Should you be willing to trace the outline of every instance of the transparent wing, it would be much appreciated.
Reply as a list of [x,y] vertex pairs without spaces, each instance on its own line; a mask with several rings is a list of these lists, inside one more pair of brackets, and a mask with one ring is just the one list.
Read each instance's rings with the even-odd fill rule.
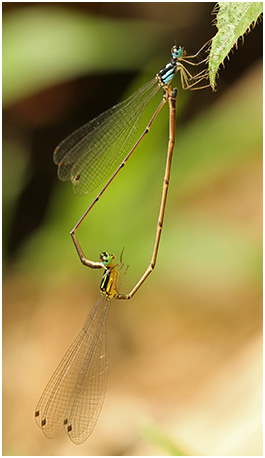
[[36,408],[35,417],[37,424],[48,438],[55,438],[64,427],[73,443],[80,444],[90,435],[94,428],[103,404],[106,389],[108,372],[108,363],[106,329],[106,321],[110,300],[106,296],[102,295],[86,321],[85,325],[65,355],[45,389]]
[[134,94],[126,100],[114,106],[77,130],[58,145],[54,152],[54,161],[58,166],[58,177],[63,181],[70,180],[73,184],[74,192],[81,195],[90,192],[115,171],[131,148],[133,146],[135,133],[138,129],[146,107],[150,100],[159,89],[156,78],[143,86]]

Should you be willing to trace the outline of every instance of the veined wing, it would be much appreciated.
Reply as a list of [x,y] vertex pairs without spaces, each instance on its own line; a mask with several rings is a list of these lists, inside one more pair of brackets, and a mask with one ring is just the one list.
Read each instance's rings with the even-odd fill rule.
[[146,107],[150,100],[160,88],[155,78],[140,88],[137,92],[127,99],[111,108],[77,130],[60,143],[54,152],[54,161],[58,166],[58,177],[63,181],[70,180],[73,184],[74,192],[81,195],[90,192],[108,177],[111,173],[115,171],[134,144],[134,137],[143,116]]
[[107,384],[108,368],[107,342],[105,325],[110,301],[104,294],[100,298],[81,331],[65,355],[45,389],[36,408],[35,415],[36,422],[48,438],[55,438],[64,427],[73,443],[80,444],[90,435],[94,428],[103,404]]

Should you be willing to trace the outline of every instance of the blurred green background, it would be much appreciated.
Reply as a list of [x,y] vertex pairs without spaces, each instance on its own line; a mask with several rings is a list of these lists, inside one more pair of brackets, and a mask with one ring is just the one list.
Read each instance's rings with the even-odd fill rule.
[[[216,33],[211,12],[215,3],[13,3],[3,2],[3,455],[163,455],[180,453],[190,455],[262,455],[262,24],[258,24],[231,55],[220,72],[215,94],[208,89],[186,93],[179,89],[176,142],[165,221],[156,269],[131,302],[112,302],[108,323],[110,372],[105,404],[94,433],[82,446],[74,446],[64,434],[51,442],[35,426],[34,410],[40,395],[57,364],[81,328],[89,311],[97,301],[101,274],[84,268],[77,257],[69,233],[97,193],[80,198],[73,194],[71,184],[59,182],[52,159],[53,150],[59,142],[76,128],[127,96],[148,80],[170,59],[170,48],[176,41],[192,54]],[[78,233],[82,248],[89,259],[97,260],[102,249],[118,255],[125,246],[123,261],[130,266],[122,288],[127,292],[141,276],[150,261],[158,213],[168,137],[168,107],[161,112],[149,134],[86,220]],[[159,92],[148,107],[142,126],[142,131],[162,98]],[[177,447],[173,453],[163,435]]]

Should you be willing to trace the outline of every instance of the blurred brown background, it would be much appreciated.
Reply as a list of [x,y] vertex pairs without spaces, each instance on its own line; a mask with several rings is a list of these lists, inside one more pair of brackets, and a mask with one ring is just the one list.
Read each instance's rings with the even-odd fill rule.
[[[131,302],[112,302],[108,323],[110,374],[105,402],[97,425],[91,437],[81,446],[74,446],[64,433],[51,442],[35,426],[34,411],[37,401],[57,364],[81,328],[99,293],[100,273],[85,269],[78,260],[69,233],[92,200],[92,195],[80,198],[73,194],[71,185],[59,182],[52,159],[53,150],[60,141],[73,130],[130,94],[153,76],[170,58],[170,48],[177,41],[191,54],[216,33],[212,3],[3,3],[3,455],[250,455],[262,455],[262,23],[258,24],[239,44],[220,71],[216,94],[209,89],[191,93],[180,91],[177,107],[177,135],[165,221],[156,269]],[[168,134],[168,111],[165,107],[147,137],[80,230],[80,242],[88,258],[96,260],[103,249],[119,254],[125,246],[124,261],[130,265],[123,287],[127,292],[140,277],[150,260],[159,205]],[[161,98],[160,92],[151,103],[143,123],[144,127]]]

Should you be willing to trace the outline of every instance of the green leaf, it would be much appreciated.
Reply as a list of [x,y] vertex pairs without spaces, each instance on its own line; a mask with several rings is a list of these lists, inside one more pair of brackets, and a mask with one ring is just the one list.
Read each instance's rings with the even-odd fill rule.
[[219,11],[217,15],[217,20],[216,24],[218,31],[212,42],[209,63],[210,84],[214,89],[216,76],[218,69],[233,47],[237,44],[239,37],[243,36],[246,32],[250,30],[251,24],[254,28],[258,18],[262,14],[263,8],[263,2],[221,2],[219,5]]

